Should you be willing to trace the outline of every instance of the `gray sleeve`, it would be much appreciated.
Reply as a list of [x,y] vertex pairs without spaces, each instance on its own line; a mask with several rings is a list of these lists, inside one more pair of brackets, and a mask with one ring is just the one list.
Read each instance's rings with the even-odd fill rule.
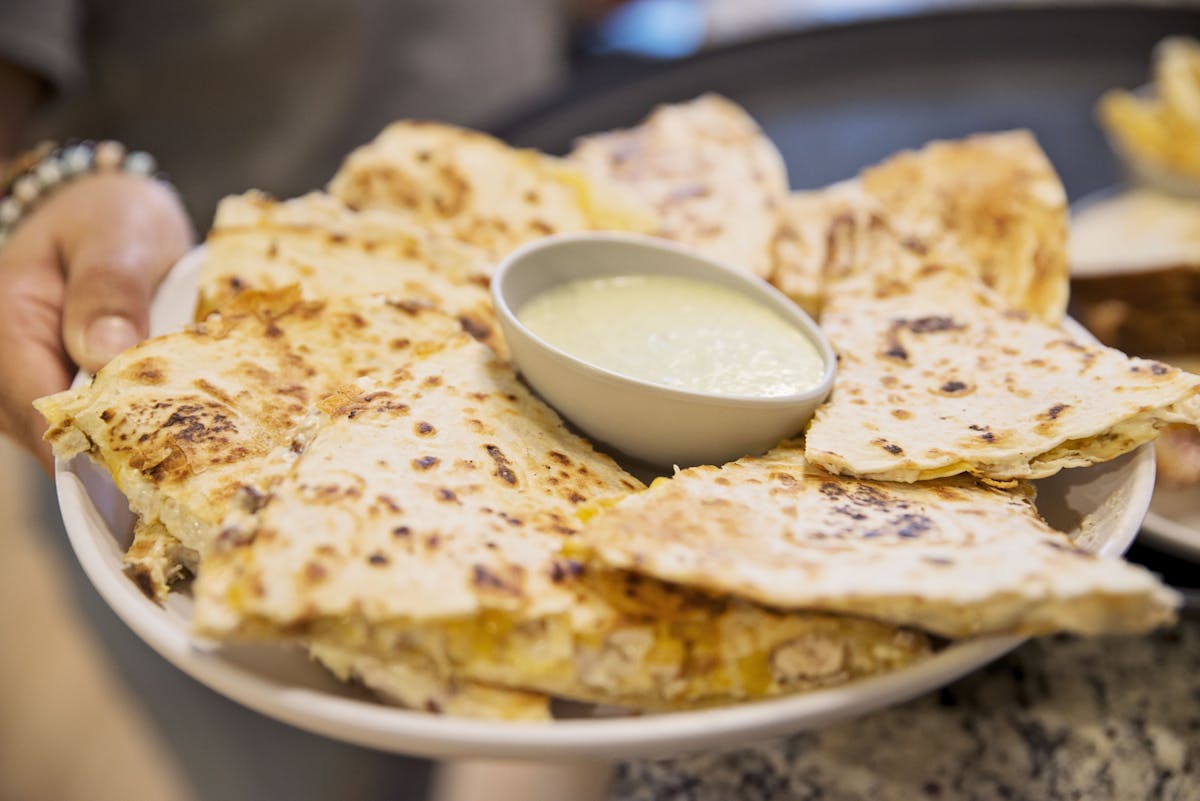
[[43,79],[56,91],[60,91],[76,83],[82,76],[82,61],[80,49],[79,34],[82,11],[81,0],[1,0],[0,5],[0,59],[27,70]]

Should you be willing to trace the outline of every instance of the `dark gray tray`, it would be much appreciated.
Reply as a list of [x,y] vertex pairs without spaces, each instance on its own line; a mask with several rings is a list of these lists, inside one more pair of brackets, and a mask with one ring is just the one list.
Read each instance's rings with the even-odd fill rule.
[[897,150],[936,138],[961,136],[976,131],[1026,127],[1032,129],[1056,165],[1072,199],[1117,181],[1120,173],[1092,116],[1096,98],[1109,87],[1133,87],[1147,80],[1153,44],[1170,34],[1200,34],[1200,8],[1141,6],[992,8],[896,18],[841,26],[813,28],[736,45],[677,62],[643,64],[613,63],[608,71],[595,67],[557,98],[496,130],[510,143],[562,154],[578,135],[636,123],[657,103],[685,100],[708,90],[723,93],[746,107],[784,154],[794,188],[816,187],[844,178]]

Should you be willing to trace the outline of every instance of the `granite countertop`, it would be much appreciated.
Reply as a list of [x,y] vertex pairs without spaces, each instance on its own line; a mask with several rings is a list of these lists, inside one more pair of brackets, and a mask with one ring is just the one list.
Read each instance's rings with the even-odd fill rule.
[[618,768],[611,798],[626,801],[907,801],[918,798],[942,801],[1056,801],[1060,799],[1189,801],[1200,798],[1200,617],[1191,612],[1174,627],[1141,637],[1086,639],[1055,637],[1030,641],[997,662],[941,690],[889,710],[825,729],[738,751],[623,764]]

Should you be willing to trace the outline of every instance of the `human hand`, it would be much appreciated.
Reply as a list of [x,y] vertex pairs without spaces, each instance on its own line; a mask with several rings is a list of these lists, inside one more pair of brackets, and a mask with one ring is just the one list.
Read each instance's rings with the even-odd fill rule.
[[147,336],[149,305],[158,282],[193,243],[194,232],[179,199],[169,187],[147,177],[128,173],[104,172],[80,176],[47,197],[16,226],[0,249],[0,429],[33,453],[48,472],[53,464],[50,449],[41,437],[47,425],[30,403],[35,399],[67,388],[75,367],[94,372],[118,353]]

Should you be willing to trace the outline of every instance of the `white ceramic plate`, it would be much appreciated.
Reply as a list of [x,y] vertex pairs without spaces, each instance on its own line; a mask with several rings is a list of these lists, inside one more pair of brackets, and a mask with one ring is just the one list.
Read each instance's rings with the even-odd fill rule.
[[[1159,264],[1185,261],[1195,257],[1197,244],[1189,232],[1195,231],[1194,200],[1163,198],[1162,205],[1134,209],[1127,201],[1135,195],[1126,187],[1114,186],[1085,196],[1072,205],[1072,216],[1077,219],[1082,214],[1096,215],[1090,221],[1099,224],[1074,227],[1072,244],[1073,262],[1097,260],[1094,265],[1085,264],[1086,274],[1103,273],[1122,266],[1142,264],[1152,267]],[[1194,561],[1200,561],[1200,492],[1196,488],[1170,489],[1159,487],[1155,491],[1143,525],[1143,538],[1157,548]],[[1136,236],[1124,237],[1124,224],[1129,224]],[[1097,237],[1097,241],[1084,241],[1080,236]],[[1128,218],[1140,214],[1135,225]],[[1157,219],[1144,219],[1148,213]]]
[[[227,646],[204,641],[189,633],[190,597],[174,592],[165,607],[156,606],[122,573],[121,554],[130,537],[131,520],[126,503],[105,472],[80,456],[56,466],[59,499],[69,537],[82,566],[100,594],[129,627],[171,663],[217,691],[260,712],[317,733],[382,750],[441,757],[553,759],[647,757],[735,745],[833,723],[901,702],[947,683],[997,658],[1021,642],[1017,637],[994,637],[959,643],[910,668],[828,690],[709,710],[622,717],[587,707],[549,723],[505,723],[436,716],[387,707],[334,680],[298,650],[264,646]],[[1083,546],[1109,556],[1123,553],[1134,537],[1148,505],[1154,482],[1153,450],[1146,447],[1105,465],[1070,471],[1039,483],[1039,507],[1053,526],[1077,533]],[[200,256],[194,252],[182,261],[164,283],[155,302],[151,329],[156,333],[180,327],[191,315]]]
[[1154,493],[1150,507],[1143,524],[1143,537],[1154,546],[1177,556],[1200,562],[1200,492],[1195,489],[1169,489],[1157,488]]

